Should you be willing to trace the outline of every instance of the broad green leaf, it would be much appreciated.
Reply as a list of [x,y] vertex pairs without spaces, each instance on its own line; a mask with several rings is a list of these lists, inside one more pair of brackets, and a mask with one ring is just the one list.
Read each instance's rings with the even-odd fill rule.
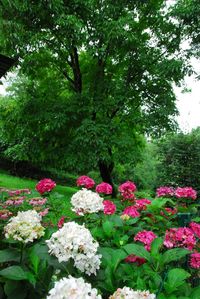
[[0,276],[2,276],[8,279],[15,280],[27,280],[27,275],[25,271],[19,266],[11,266],[5,269],[0,271]]
[[102,224],[104,233],[105,233],[105,235],[109,237],[112,236],[113,233],[114,223],[109,221],[107,221]]
[[185,283],[185,280],[191,276],[188,272],[183,269],[177,268],[173,268],[175,269],[171,269],[168,273],[167,279],[165,283],[164,284],[165,289],[167,293],[171,293],[177,290],[181,286]]
[[117,250],[113,250],[112,257],[112,268],[114,272],[115,272],[120,262],[126,258],[127,256],[126,252],[125,251],[120,249],[115,249]]
[[0,263],[2,263],[10,261],[19,261],[20,257],[20,253],[14,249],[4,249],[6,250],[1,250],[0,253]]
[[194,299],[199,299],[200,297],[200,286],[197,287],[193,289],[191,294],[190,295],[191,298]]
[[153,257],[157,257],[160,250],[163,244],[163,239],[161,238],[155,238],[151,244],[151,254]]
[[17,281],[7,280],[4,287],[4,291],[7,296],[7,299],[22,299],[26,298],[27,293],[27,289],[25,285],[24,287],[24,282]]
[[165,264],[167,264],[173,261],[177,261],[189,254],[190,254],[190,251],[186,249],[180,248],[173,248],[175,249],[171,249],[167,251],[163,254],[162,262],[163,266]]
[[130,255],[131,254],[133,254],[140,257],[144,258],[149,261],[151,261],[151,257],[149,252],[142,246],[137,244],[128,244],[124,246],[123,245],[123,249]]

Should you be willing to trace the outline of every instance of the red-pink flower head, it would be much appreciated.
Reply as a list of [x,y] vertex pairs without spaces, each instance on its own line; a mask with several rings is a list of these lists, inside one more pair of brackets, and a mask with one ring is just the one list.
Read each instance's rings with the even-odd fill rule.
[[196,240],[194,234],[190,228],[185,227],[181,227],[179,228],[171,228],[171,229],[166,231],[165,237],[164,244],[167,248],[180,247],[187,248],[185,249],[192,250],[196,244]]
[[195,222],[191,222],[189,225],[194,234],[200,239],[200,224],[199,224]]
[[94,180],[91,178],[87,176],[83,175],[84,176],[81,176],[77,179],[76,184],[77,182],[77,186],[81,186],[86,188],[89,189],[93,188],[95,184]]
[[139,211],[144,210],[145,210],[147,205],[152,203],[151,202],[151,201],[147,199],[144,198],[144,199],[135,200],[136,205],[135,203],[135,205],[136,209],[141,210]]
[[185,188],[178,187],[175,191],[175,196],[178,198],[190,198],[194,200],[197,198],[197,194],[196,190],[195,190],[191,187],[183,187]]
[[47,215],[49,210],[49,208],[44,209],[43,211],[39,212],[39,215],[43,217]]
[[199,269],[200,267],[200,253],[196,252],[194,254],[193,252],[190,256],[190,265],[192,268]]
[[109,215],[110,215],[114,214],[116,210],[116,206],[112,201],[108,200],[104,200],[103,202],[104,208],[104,214]]
[[99,184],[96,186],[96,192],[99,193],[108,194],[112,194],[112,186],[110,184],[103,182]]
[[157,187],[156,193],[157,197],[165,197],[174,196],[174,188],[166,186],[162,186],[158,188]]
[[45,178],[41,180],[37,183],[36,188],[36,189],[41,195],[43,194],[51,191],[56,187],[56,183],[52,180],[48,178]]
[[136,263],[137,266],[141,266],[142,264],[146,263],[146,260],[143,258],[137,256],[133,254],[130,255],[125,258],[125,262],[130,263]]
[[121,194],[121,196],[125,199],[134,199],[135,197],[134,192],[136,191],[136,187],[134,183],[130,181],[126,181],[126,182],[120,185],[118,189]]
[[151,244],[156,237],[157,239],[157,237],[152,231],[148,231],[144,230],[145,231],[138,232],[134,238],[134,241],[139,241],[143,243],[144,243],[145,247],[146,250],[150,251],[151,245]]
[[140,216],[140,214],[137,210],[136,207],[132,206],[129,206],[125,208],[123,212],[123,215],[127,215],[131,217],[135,218]]
[[59,220],[57,226],[59,227],[57,228],[62,228],[63,224],[64,226],[65,216],[62,216]]

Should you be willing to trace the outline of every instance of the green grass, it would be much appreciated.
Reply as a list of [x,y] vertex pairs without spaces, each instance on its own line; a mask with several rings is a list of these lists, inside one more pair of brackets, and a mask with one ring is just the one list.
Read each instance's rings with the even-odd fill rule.
[[[65,186],[57,185],[56,187],[51,193],[52,201],[55,197],[55,202],[57,206],[58,212],[58,214],[62,215],[66,215],[73,216],[73,212],[72,214],[70,207],[70,199],[72,195],[76,192],[77,192],[77,188],[74,188]],[[10,175],[5,172],[0,170],[0,187],[4,187],[10,189],[21,189],[28,188],[32,190],[34,195],[35,191],[35,186],[37,182],[36,180],[29,179],[25,178],[21,178]]]

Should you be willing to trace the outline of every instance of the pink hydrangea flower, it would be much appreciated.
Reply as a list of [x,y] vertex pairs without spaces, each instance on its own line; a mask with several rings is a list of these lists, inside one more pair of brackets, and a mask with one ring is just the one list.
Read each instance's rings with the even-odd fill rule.
[[127,215],[131,217],[135,218],[140,216],[140,214],[137,210],[135,206],[129,206],[125,208],[123,212],[123,215]]
[[125,262],[130,263],[135,263],[138,265],[136,266],[140,266],[145,263],[146,263],[146,260],[143,258],[137,256],[133,254],[130,255],[125,258]]
[[4,220],[8,218],[13,215],[12,212],[11,212],[8,210],[0,210],[0,219],[3,219]]
[[48,178],[45,178],[41,180],[37,183],[36,188],[36,189],[41,195],[43,194],[51,191],[56,187],[56,183],[52,180]]
[[191,222],[189,225],[194,234],[200,239],[200,224],[199,224],[195,222]]
[[157,239],[157,237],[152,231],[148,231],[144,230],[145,231],[138,232],[134,238],[134,241],[139,241],[143,243],[144,243],[145,247],[146,250],[150,251],[151,245],[151,244],[156,237]]
[[103,182],[99,184],[96,186],[96,192],[99,193],[108,194],[112,194],[112,186],[110,184]]
[[135,207],[139,210],[145,210],[147,205],[152,203],[151,202],[151,201],[147,199],[144,198],[144,199],[135,200],[135,204],[136,202]]
[[178,187],[175,191],[175,196],[178,198],[190,198],[194,200],[197,198],[197,194],[196,190],[195,190],[191,187],[183,187],[185,188]]
[[88,189],[90,189],[94,187],[95,183],[93,179],[87,176],[83,175],[84,176],[81,176],[77,179],[76,184],[77,182],[77,186],[82,186]]
[[104,200],[103,202],[104,208],[104,214],[109,215],[110,215],[114,214],[116,210],[116,206],[112,201],[108,200]]
[[39,215],[43,217],[47,215],[49,210],[49,208],[44,209],[43,211],[39,212]]
[[23,193],[29,194],[32,192],[28,189],[20,189],[16,190],[8,191],[9,196],[17,196]]
[[5,201],[5,205],[8,206],[17,206],[23,204],[25,198],[27,197],[23,196],[20,196],[22,197],[16,197],[12,199],[7,199],[9,200]]
[[43,205],[47,202],[47,198],[38,197],[30,199],[29,204],[33,206],[42,205]]
[[157,197],[163,197],[174,196],[174,188],[166,186],[162,186],[158,188],[157,187],[156,193]]
[[190,256],[190,265],[192,268],[199,269],[200,267],[200,253],[196,252],[194,254],[193,252]]
[[135,197],[134,193],[133,193],[136,189],[136,187],[134,183],[130,181],[126,181],[126,182],[120,185],[118,189],[121,194],[121,196],[125,199],[134,199]]
[[193,249],[196,243],[196,240],[193,231],[189,228],[185,227],[181,227],[179,228],[171,228],[171,229],[166,231],[165,237],[164,244],[167,248],[180,247],[187,248],[185,249],[191,250]]
[[59,219],[57,226],[59,227],[57,228],[62,228],[62,227],[64,224],[65,218],[67,217],[63,216]]

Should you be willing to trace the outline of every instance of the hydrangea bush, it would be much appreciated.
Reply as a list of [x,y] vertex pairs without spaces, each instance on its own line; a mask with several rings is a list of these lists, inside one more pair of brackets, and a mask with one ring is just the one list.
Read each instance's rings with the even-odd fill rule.
[[[36,186],[36,190],[32,191],[28,189],[8,190],[4,189],[2,192],[0,216],[2,237],[4,241],[0,244],[0,293],[6,298],[15,299],[17,294],[18,298],[77,299],[164,299],[200,299],[199,279],[200,259],[200,229],[199,218],[197,214],[197,192],[191,187],[180,187],[162,186],[157,190],[155,199],[143,198],[136,198],[136,185],[132,181],[123,182],[118,188],[119,193],[116,199],[111,198],[112,186],[104,182],[100,183],[96,187],[93,179],[86,176],[82,176],[77,179],[78,191],[74,193],[70,199],[72,218],[66,212],[61,209],[65,197],[59,197],[55,190],[56,183],[49,179],[42,179]],[[191,217],[186,226],[180,226],[180,216],[186,215]]]

